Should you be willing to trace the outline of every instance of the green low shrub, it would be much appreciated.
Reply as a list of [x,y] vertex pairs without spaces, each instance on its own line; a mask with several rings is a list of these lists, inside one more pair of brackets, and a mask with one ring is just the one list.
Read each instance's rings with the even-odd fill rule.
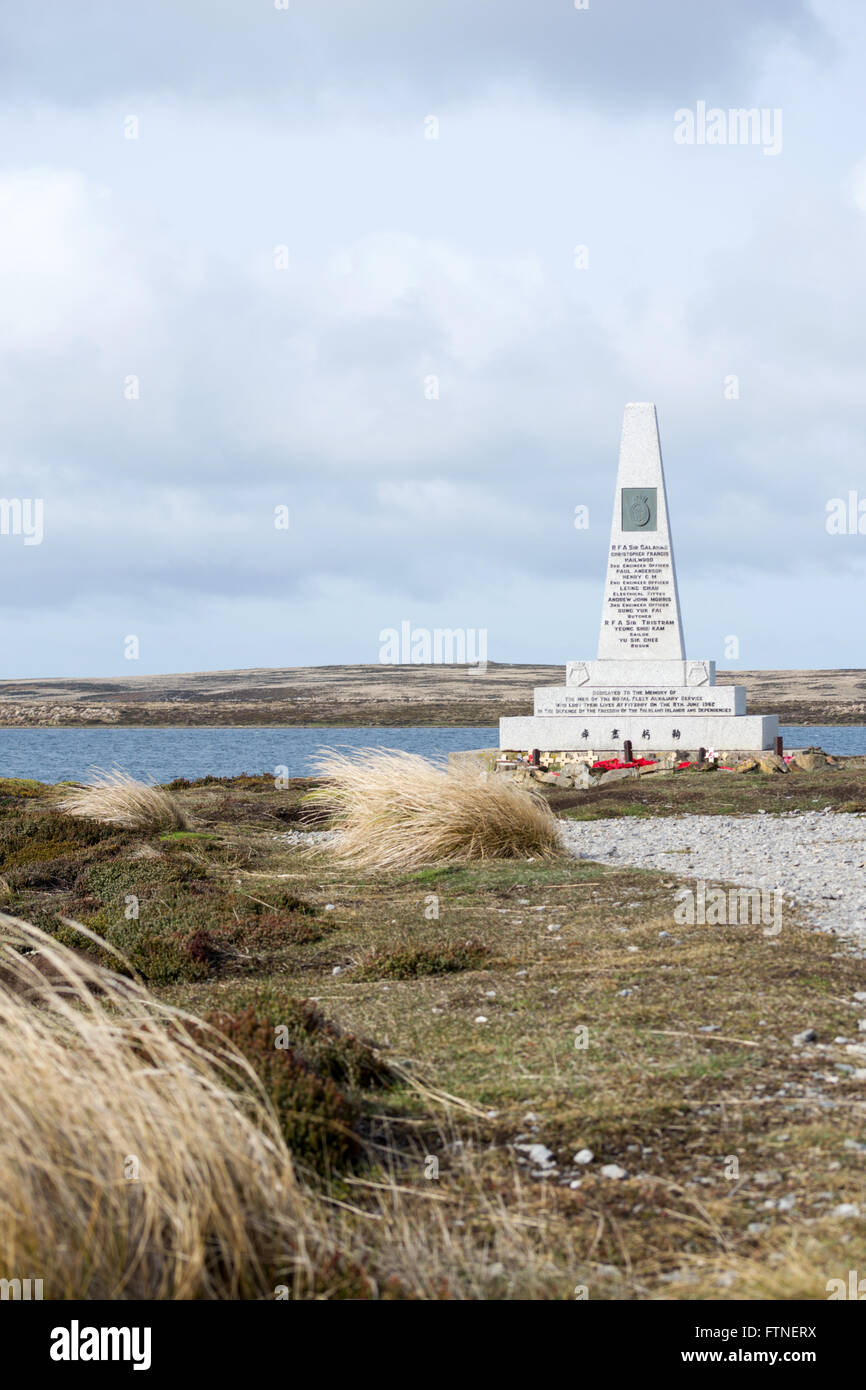
[[440,975],[481,968],[486,962],[491,953],[489,948],[478,941],[445,942],[441,945],[376,951],[362,962],[352,976],[357,980],[407,979],[428,975]]

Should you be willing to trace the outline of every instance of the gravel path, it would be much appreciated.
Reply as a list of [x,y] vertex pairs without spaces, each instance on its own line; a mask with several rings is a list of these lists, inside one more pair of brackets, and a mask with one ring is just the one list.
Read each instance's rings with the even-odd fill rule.
[[[677,817],[626,817],[588,822],[559,821],[566,849],[577,858],[661,870],[687,881],[775,889],[804,906],[815,926],[857,939],[861,946],[866,946],[866,816],[826,811],[738,816],[693,815]],[[322,844],[337,836],[336,830],[313,832],[291,831],[273,837],[293,845]]]
[[778,889],[804,906],[817,926],[859,939],[861,945],[866,944],[866,816],[825,811],[739,816],[694,815],[665,818],[620,818],[587,822],[561,821],[566,848],[577,858],[663,870],[684,879]]

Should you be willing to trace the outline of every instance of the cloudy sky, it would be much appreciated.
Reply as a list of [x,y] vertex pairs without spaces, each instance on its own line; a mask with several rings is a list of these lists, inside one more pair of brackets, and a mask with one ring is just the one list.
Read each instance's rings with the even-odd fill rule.
[[[0,676],[99,675],[376,661],[385,627],[486,629],[491,660],[556,662],[595,656],[623,404],[657,402],[688,654],[742,667],[863,667],[865,534],[828,534],[827,503],[866,493],[866,9],[859,0],[565,0],[286,0],[89,0],[88,5],[6,5],[0,18],[0,498],[44,500],[43,543],[0,533]],[[677,112],[761,108],[776,122],[774,142],[679,143]],[[589,507],[589,528],[574,528],[576,506]],[[125,659],[129,635],[139,638],[139,660]],[[723,659],[733,635],[740,660]]]

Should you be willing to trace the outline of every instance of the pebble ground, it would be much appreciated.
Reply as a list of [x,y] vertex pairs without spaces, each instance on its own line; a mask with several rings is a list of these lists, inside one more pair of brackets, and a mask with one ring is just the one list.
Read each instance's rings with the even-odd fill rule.
[[866,815],[825,811],[737,816],[625,817],[587,822],[561,821],[562,833],[567,850],[577,858],[663,870],[683,879],[779,890],[805,907],[814,924],[866,943]]

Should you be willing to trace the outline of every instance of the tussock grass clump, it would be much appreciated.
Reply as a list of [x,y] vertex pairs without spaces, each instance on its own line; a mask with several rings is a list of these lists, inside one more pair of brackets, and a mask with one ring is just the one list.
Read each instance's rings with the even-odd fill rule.
[[316,770],[329,784],[308,794],[307,800],[330,809],[341,834],[327,845],[340,859],[364,868],[401,869],[438,861],[504,858],[552,857],[559,848],[555,819],[541,792],[471,765],[441,766],[414,754],[397,750],[364,749],[350,754],[328,749],[316,760]]
[[301,1207],[291,1161],[277,1121],[247,1061],[213,1034],[201,1040],[202,1023],[158,1001],[137,983],[91,964],[30,925],[0,913],[0,1239],[5,1273],[45,1278],[45,1298],[106,1299],[180,1299],[272,1296],[273,1270],[297,1244]]
[[58,803],[60,810],[73,817],[81,817],[130,829],[154,832],[161,830],[188,830],[188,820],[171,794],[159,787],[137,780],[118,768],[107,771],[95,769],[90,783],[72,789],[65,794]]

